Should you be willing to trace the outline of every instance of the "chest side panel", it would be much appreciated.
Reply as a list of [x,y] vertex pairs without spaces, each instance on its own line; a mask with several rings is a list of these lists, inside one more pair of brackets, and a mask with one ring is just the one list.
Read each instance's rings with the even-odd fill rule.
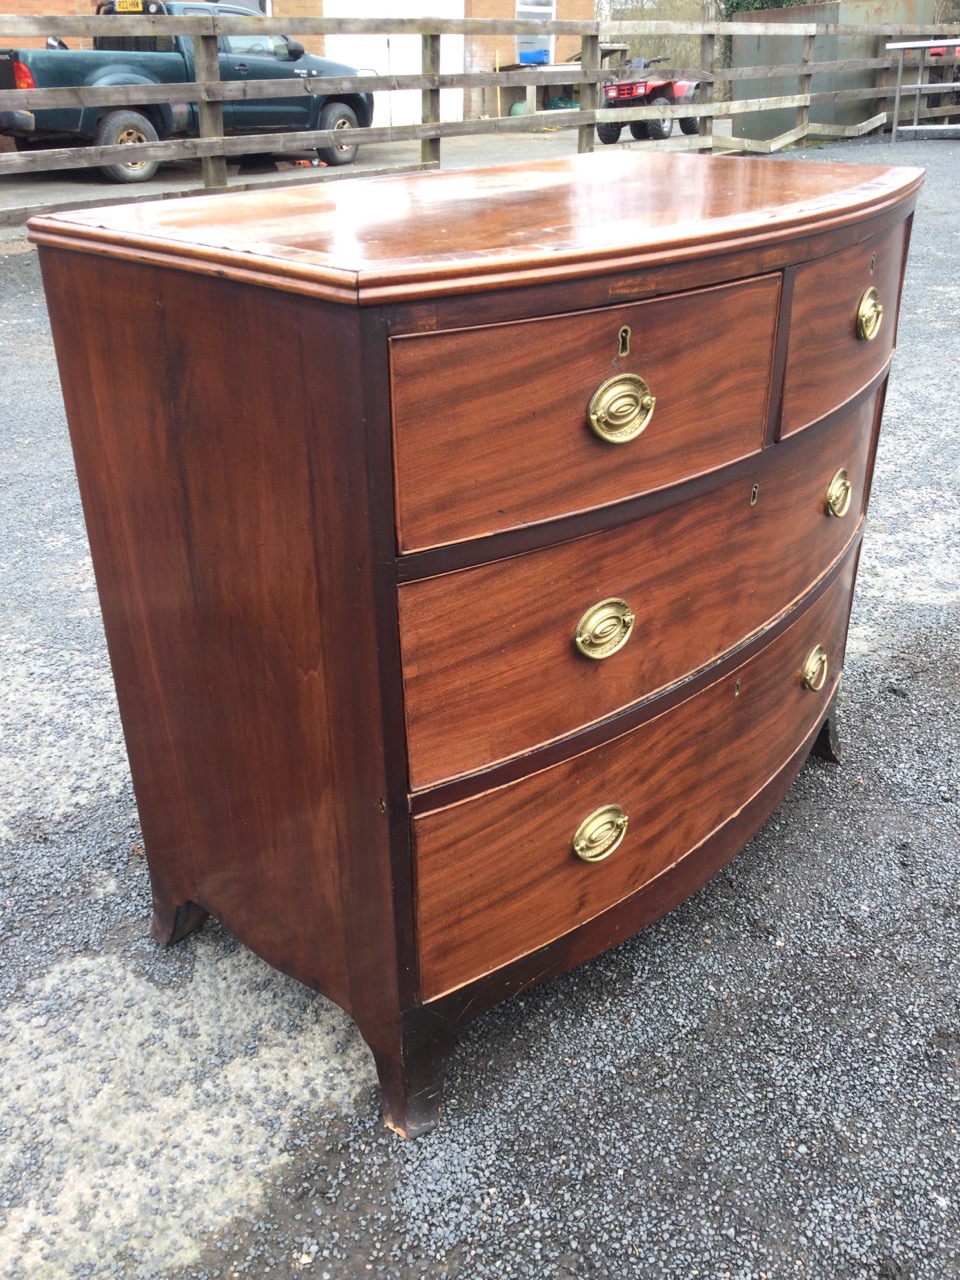
[[[362,415],[351,393],[362,372],[354,311],[274,291],[158,268],[44,250],[44,272],[94,564],[155,895],[162,900],[199,902],[271,963],[356,1009],[356,976],[371,948],[351,959],[352,937],[363,916],[377,922],[376,937],[385,942],[392,913],[386,821],[378,801],[384,794],[378,667]],[[389,990],[393,960],[386,943],[376,960],[381,991]],[[101,321],[110,313],[109,342]]]

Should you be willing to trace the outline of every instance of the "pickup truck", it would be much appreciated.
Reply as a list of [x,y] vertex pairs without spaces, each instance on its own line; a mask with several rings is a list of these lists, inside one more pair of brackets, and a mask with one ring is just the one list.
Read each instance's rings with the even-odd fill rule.
[[[0,88],[34,89],[73,86],[87,87],[184,83],[194,80],[193,39],[188,36],[96,36],[91,50],[71,50],[55,39],[44,49],[0,50]],[[19,151],[63,146],[141,143],[178,136],[197,136],[200,130],[196,103],[162,103],[124,107],[87,107],[0,111],[0,133],[12,136]],[[223,102],[224,134],[234,135],[321,130],[344,132],[344,142],[317,150],[321,160],[330,166],[351,163],[358,146],[345,135],[372,122],[374,97],[368,93],[310,93],[301,88],[294,97],[227,100]],[[308,53],[293,38],[253,33],[219,37],[219,74],[223,81],[291,78],[300,80],[357,75],[356,69]],[[219,15],[262,17],[262,12],[239,6],[181,0],[100,0],[96,14],[136,13],[151,16]],[[159,161],[103,164],[98,171],[111,182],[144,182],[155,174]]]

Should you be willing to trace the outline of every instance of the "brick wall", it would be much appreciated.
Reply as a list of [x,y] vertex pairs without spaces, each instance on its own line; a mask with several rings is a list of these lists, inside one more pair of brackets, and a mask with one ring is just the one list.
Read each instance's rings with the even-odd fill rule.
[[[500,68],[516,62],[516,42],[513,36],[466,37],[464,52],[464,71],[494,72],[498,59]],[[464,0],[464,17],[479,19],[513,19],[517,17],[515,0]],[[496,115],[498,110],[497,93],[495,88],[464,90],[464,114],[466,118]],[[595,17],[594,0],[557,0],[557,19],[592,21]],[[563,63],[581,48],[578,37],[556,37],[554,49],[554,62]],[[511,103],[525,97],[522,90],[500,91],[500,114],[508,114]]]
[[[2,0],[2,10],[4,14],[24,17],[67,16],[91,16],[95,11],[95,0]],[[15,41],[5,34],[0,24],[0,47],[43,47],[44,39],[24,39],[17,37]],[[82,42],[76,39],[71,42],[74,46],[79,46]]]
[[[296,31],[296,18],[319,18],[324,16],[323,0],[273,0],[272,15],[279,19],[289,19],[289,34],[299,39],[307,51],[320,56],[325,55],[323,36],[302,36]],[[257,0],[233,0],[234,3],[253,5],[257,4]]]

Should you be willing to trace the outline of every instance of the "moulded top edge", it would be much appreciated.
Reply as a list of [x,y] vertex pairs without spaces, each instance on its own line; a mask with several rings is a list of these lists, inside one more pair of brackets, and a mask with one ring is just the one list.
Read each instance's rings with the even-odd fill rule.
[[37,243],[150,260],[240,278],[256,278],[345,301],[373,302],[508,286],[623,262],[722,252],[726,246],[854,221],[911,198],[922,183],[923,171],[915,168],[612,150],[529,164],[407,174],[77,211],[31,219],[29,235]]

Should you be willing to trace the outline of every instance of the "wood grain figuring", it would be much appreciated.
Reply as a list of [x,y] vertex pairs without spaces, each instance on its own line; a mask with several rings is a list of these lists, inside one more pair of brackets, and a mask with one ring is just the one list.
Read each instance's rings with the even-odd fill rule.
[[449,1022],[467,1023],[477,1018],[503,999],[505,991],[515,994],[562,973],[619,944],[655,922],[696,892],[742,851],[752,837],[770,817],[787,794],[810,755],[821,728],[815,728],[799,746],[787,762],[749,802],[696,848],[696,856],[684,858],[628,897],[565,934],[465,986],[443,994],[424,1006]]
[[[325,991],[359,1017],[395,984],[386,817],[377,803],[384,791],[368,561],[356,548],[368,538],[356,409],[350,395],[359,351],[346,316],[292,297],[160,270],[44,252],[44,274],[107,634],[161,930],[178,905],[191,900],[210,910],[275,966]],[[75,335],[101,332],[103,314],[110,314],[112,341],[78,346]],[[343,380],[328,380],[314,355],[319,347],[331,353]],[[260,347],[270,333],[269,377],[249,353]],[[375,971],[366,987],[357,979],[357,962]],[[361,948],[350,941],[357,926],[366,934]],[[201,334],[205,361],[193,358]]]
[[[872,440],[876,401],[870,400],[835,425],[827,438],[803,439],[768,450],[753,470],[736,483],[621,528],[505,561],[402,586],[399,593],[411,786],[416,789],[530,749],[601,719],[687,675],[749,637],[798,600],[845,549],[857,530]],[[589,606],[612,596],[626,600],[637,617],[632,636],[620,651],[598,662],[580,655],[572,641],[577,623]],[[841,520],[827,515],[824,494],[839,467],[848,469],[853,485],[850,511]],[[750,502],[754,483],[759,487],[756,504]]]
[[[391,342],[399,546],[404,552],[473,537],[612,502],[672,484],[760,450],[764,441],[780,277],[770,276],[746,283],[650,302],[524,323],[397,339]],[[639,437],[622,445],[604,442],[591,431],[586,415],[592,395],[603,382],[621,373],[640,374],[657,398],[652,420]],[[630,355],[619,357],[619,331],[624,325],[632,328]]]
[[[409,1137],[437,1123],[445,1064],[461,1025],[489,1004],[586,958],[660,917],[731,858],[770,813],[812,747],[835,759],[834,706],[919,171],[632,153],[58,214],[34,223],[153,892],[153,937],[173,943],[212,914],[267,961],[334,999],[354,1017],[376,1060],[386,1124]],[[587,427],[587,404],[601,382],[623,372],[643,375],[658,400],[651,424],[629,445],[604,444]],[[627,599],[637,621],[626,647],[598,663],[576,653],[572,635],[586,609],[611,595]],[[609,859],[590,866],[572,853],[573,833],[590,812],[613,802],[630,815],[625,840]],[[867,273],[888,311],[877,344],[849,335]],[[801,665],[816,642],[829,650],[830,677],[816,694],[800,687]],[[849,513],[825,515],[826,485],[841,466],[854,482]]]
[[[835,408],[869,382],[886,364],[894,348],[900,285],[905,254],[905,228],[901,222],[884,235],[867,239],[862,244],[799,268],[794,279],[790,321],[790,338],[784,387],[781,438],[804,428]],[[870,342],[857,336],[856,320],[861,297],[870,286],[878,290],[885,312],[878,335]]]
[[634,152],[598,153],[536,163],[401,176],[116,207],[31,220],[34,241],[146,260],[156,255],[184,270],[237,278],[373,305],[466,292],[493,291],[552,278],[558,280],[709,256],[735,247],[762,246],[812,232],[850,226],[914,197],[922,181],[921,169],[817,164]]
[[[687,855],[760,790],[823,719],[840,675],[855,562],[851,555],[846,573],[792,626],[750,662],[632,734],[500,790],[414,820],[423,994],[430,1000],[551,941],[620,901]],[[586,865],[573,854],[570,843],[581,821],[602,804],[618,803],[630,817],[627,834],[619,848],[604,862]],[[824,644],[830,658],[830,676],[824,690],[815,694],[801,687],[800,674],[806,656],[816,643]]]
[[692,256],[646,255],[642,261],[631,260],[576,276],[575,280],[543,270],[534,278],[524,277],[510,284],[505,277],[498,290],[456,293],[400,301],[382,307],[395,336],[498,323],[567,313],[572,309],[624,304],[783,271],[855,246],[871,235],[881,235],[895,225],[903,225],[905,210],[901,204],[891,204],[851,222],[810,227],[802,235],[759,241],[747,236]]

